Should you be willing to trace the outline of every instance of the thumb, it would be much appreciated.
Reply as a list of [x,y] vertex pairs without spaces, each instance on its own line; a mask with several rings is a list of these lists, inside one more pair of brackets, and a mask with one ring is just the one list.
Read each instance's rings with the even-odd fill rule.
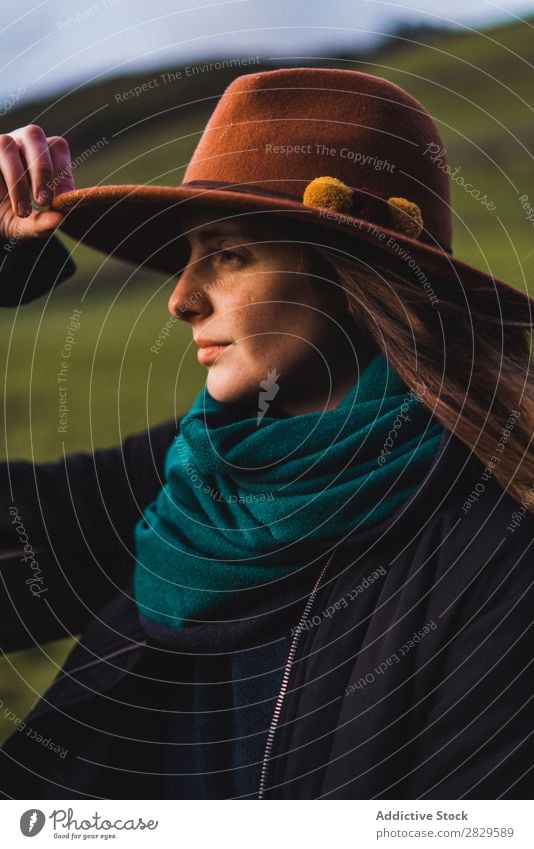
[[37,211],[33,209],[31,215],[26,218],[19,218],[17,221],[17,228],[18,234],[21,238],[40,237],[44,237],[51,234],[56,228],[60,226],[65,216],[61,213],[51,210]]

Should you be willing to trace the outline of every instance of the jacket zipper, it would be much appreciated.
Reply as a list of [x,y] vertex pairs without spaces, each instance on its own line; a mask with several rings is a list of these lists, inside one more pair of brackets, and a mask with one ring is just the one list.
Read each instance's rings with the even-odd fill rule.
[[280,689],[275,706],[267,737],[261,771],[258,795],[257,799],[264,799],[264,795],[273,744],[289,682],[289,679],[301,633],[301,626],[308,617],[317,594],[323,577],[332,562],[336,549],[334,548],[322,569],[308,598],[299,622],[292,639],[283,675]]

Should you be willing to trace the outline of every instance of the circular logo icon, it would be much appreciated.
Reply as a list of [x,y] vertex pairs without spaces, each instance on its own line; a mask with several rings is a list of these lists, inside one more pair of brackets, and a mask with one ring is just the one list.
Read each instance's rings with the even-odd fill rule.
[[29,809],[23,813],[20,819],[20,828],[23,835],[28,837],[32,837],[38,834],[42,829],[45,823],[45,815],[40,809]]

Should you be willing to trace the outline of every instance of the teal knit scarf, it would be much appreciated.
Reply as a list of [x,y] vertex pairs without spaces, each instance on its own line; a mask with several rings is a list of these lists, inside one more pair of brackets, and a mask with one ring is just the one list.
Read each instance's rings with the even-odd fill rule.
[[180,423],[179,432],[168,449],[164,466],[165,484],[135,526],[136,564],[134,574],[134,594],[141,620],[148,631],[176,630],[197,622],[209,621],[228,610],[245,614],[251,591],[265,596],[265,586],[305,567],[308,554],[342,537],[357,526],[363,528],[386,518],[418,488],[434,457],[443,428],[404,383],[381,352],[373,358],[340,404],[332,410],[283,417],[267,413],[261,418],[249,408],[217,402],[204,387]]

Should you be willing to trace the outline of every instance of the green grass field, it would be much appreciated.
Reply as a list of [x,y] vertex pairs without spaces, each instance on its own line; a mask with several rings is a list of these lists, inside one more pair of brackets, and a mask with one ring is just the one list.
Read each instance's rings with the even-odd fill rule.
[[[169,290],[158,278],[146,283],[143,292],[116,292],[108,298],[101,293],[81,299],[78,291],[74,297],[67,289],[47,305],[44,298],[26,306],[16,315],[6,310],[0,312],[1,329],[0,342],[2,360],[5,364],[5,430],[4,455],[10,459],[33,458],[38,461],[60,457],[65,452],[119,443],[125,435],[186,411],[205,381],[205,370],[197,363],[187,326],[176,323],[171,326],[169,336],[156,354],[150,350],[169,316],[166,305]],[[7,707],[22,717],[56,672],[71,647],[72,640],[66,639],[37,648],[17,652],[0,661],[0,698],[4,704],[0,714],[0,740],[14,727],[4,716],[3,709]],[[66,336],[68,320],[74,309],[81,309],[80,323],[71,352],[68,371],[66,432],[58,432],[65,419],[60,419],[57,376],[62,360],[61,353]]]
[[[79,245],[72,252],[79,271],[54,294],[17,310],[0,310],[0,346],[4,372],[4,458],[30,458],[37,462],[58,457],[64,452],[115,444],[127,434],[186,411],[205,380],[205,370],[197,364],[188,327],[177,322],[157,355],[150,349],[168,318],[167,303],[173,284],[160,275],[138,274],[127,283],[132,268]],[[392,41],[371,57],[330,59],[318,64],[357,69],[386,76],[419,97],[437,120],[448,148],[450,165],[497,206],[492,213],[453,181],[455,224],[454,253],[459,257],[534,294],[534,226],[527,220],[518,198],[526,193],[534,206],[533,24],[523,23],[477,34],[447,33],[433,37],[427,47],[408,39]],[[162,119],[141,123],[140,128],[122,132],[74,172],[79,187],[101,183],[133,183],[180,184],[184,169],[215,102],[211,100],[185,113],[176,108]],[[111,137],[118,121],[132,124],[142,116],[143,103],[130,102],[120,115],[112,94],[135,84],[135,77],[84,88],[58,104],[11,113],[8,127],[3,120],[1,132],[31,121],[44,124],[48,134],[63,134],[74,125],[72,156],[104,133]],[[21,718],[57,671],[72,643],[68,639],[13,654],[0,661],[0,699]],[[59,433],[59,402],[57,378],[68,320],[74,308],[82,311],[69,366],[67,432]],[[230,77],[212,72],[208,80],[196,81],[179,95],[186,99],[222,92]],[[0,713],[0,740],[13,729]],[[93,124],[77,120],[104,105]],[[62,234],[63,243],[74,249],[74,242]],[[157,95],[175,99],[176,90]]]

